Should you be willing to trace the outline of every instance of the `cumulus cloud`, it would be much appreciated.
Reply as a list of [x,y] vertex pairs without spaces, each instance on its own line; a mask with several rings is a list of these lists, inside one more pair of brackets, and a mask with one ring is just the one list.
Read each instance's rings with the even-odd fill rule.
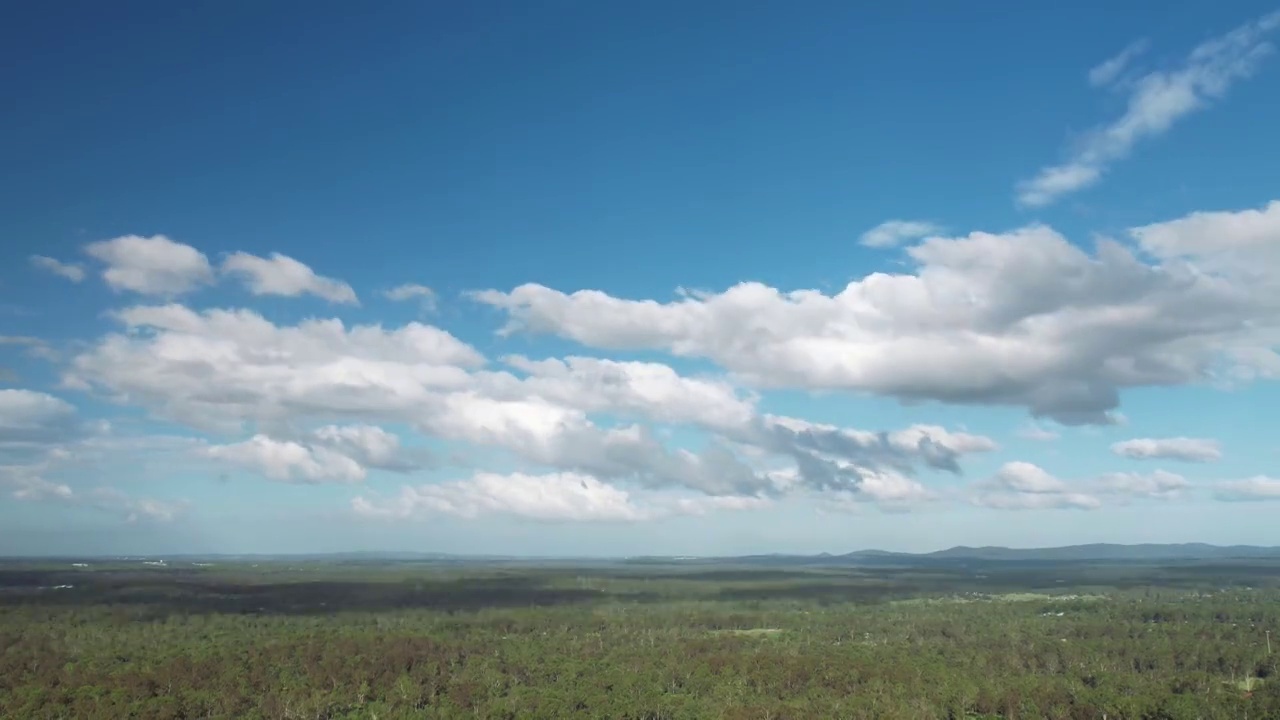
[[364,481],[370,468],[403,472],[415,469],[419,466],[401,452],[399,437],[378,426],[360,424],[344,426],[325,425],[297,439],[281,439],[258,434],[245,441],[229,444],[200,445],[194,448],[195,455],[223,462],[282,482],[320,483],[329,482],[349,483]]
[[278,440],[259,434],[243,442],[224,445],[214,445],[201,450],[207,457],[229,463],[279,481],[316,483],[325,482],[359,482],[366,478],[366,469],[353,459],[328,447]]
[[768,501],[759,498],[747,497],[706,498],[653,495],[638,497],[627,490],[607,484],[590,475],[567,472],[543,475],[478,473],[466,480],[402,488],[398,496],[385,501],[359,496],[352,501],[352,508],[357,514],[375,518],[405,518],[440,513],[472,518],[484,515],[509,515],[544,521],[599,521],[632,522],[674,515],[702,515],[715,510],[737,510],[763,507]]
[[899,220],[895,219],[884,222],[863,233],[860,239],[862,245],[874,248],[885,248],[894,247],[905,242],[940,233],[944,230],[933,222],[921,221]]
[[356,293],[350,285],[339,280],[318,275],[306,264],[274,251],[267,259],[244,252],[235,252],[225,258],[221,265],[221,271],[225,274],[240,280],[252,294],[294,297],[305,295],[313,295],[334,303],[359,305]]
[[2,389],[0,393],[0,448],[36,444],[50,444],[67,441],[81,434],[83,427],[73,406],[61,399],[45,393],[23,389]]
[[[249,310],[193,309],[175,303],[126,307],[108,315],[120,328],[82,347],[67,365],[62,383],[222,437],[194,444],[196,456],[288,483],[361,483],[373,469],[408,472],[422,465],[384,425],[455,443],[500,449],[523,468],[510,476],[479,472],[466,480],[407,488],[393,501],[361,496],[354,509],[372,516],[503,513],[536,518],[636,520],[762,506],[780,497],[806,493],[832,505],[871,503],[888,510],[906,510],[953,494],[927,487],[916,475],[928,469],[959,474],[965,457],[1000,449],[992,438],[928,424],[883,431],[860,430],[761,412],[758,394],[739,385],[870,392],[913,401],[1014,405],[1064,423],[1111,422],[1123,387],[1193,383],[1229,367],[1263,374],[1280,338],[1280,295],[1264,292],[1279,274],[1257,261],[1273,251],[1272,206],[1261,211],[1199,214],[1131,232],[1145,259],[1112,240],[1088,254],[1047,227],[924,240],[906,250],[916,267],[910,274],[873,274],[830,296],[816,291],[784,292],[749,282],[720,293],[690,293],[670,303],[620,299],[588,290],[567,295],[535,284],[475,296],[510,313],[509,329],[550,332],[605,349],[653,350],[714,360],[727,374],[682,375],[666,363],[572,355],[561,358],[503,357],[497,365],[441,328],[416,322],[390,328],[316,319],[280,326]],[[1095,508],[1102,502],[1177,496],[1189,483],[1170,473],[1108,475],[1068,484],[1033,464],[1014,462],[974,488],[973,502],[997,508]],[[75,411],[57,398],[36,394],[0,395],[0,438],[76,427]],[[1197,452],[1152,439],[1116,444],[1118,454],[1188,459]],[[61,486],[35,470],[9,476],[8,485],[33,497],[58,498]],[[698,437],[668,446],[661,433],[681,425]]]
[[1162,459],[1201,463],[1220,460],[1222,456],[1219,442],[1211,439],[1180,437],[1170,438],[1138,438],[1114,443],[1110,450],[1117,455],[1134,459]]
[[990,480],[978,486],[979,493],[973,499],[976,504],[995,509],[1014,510],[1049,509],[1057,508],[1090,510],[1101,507],[1101,501],[1093,495],[1073,489],[1068,484],[1032,463],[1015,461],[1004,464]]
[[1187,262],[1202,270],[1246,282],[1258,292],[1280,292],[1280,241],[1280,200],[1275,200],[1263,207],[1232,211],[1196,212],[1170,221],[1154,223],[1134,228],[1130,232],[1145,252],[1163,261],[1172,263]]
[[[613,350],[661,350],[677,356],[709,358],[752,387],[863,391],[913,401],[1018,406],[1064,424],[1113,423],[1123,388],[1180,385],[1210,380],[1225,372],[1236,378],[1280,377],[1280,291],[1280,263],[1271,262],[1278,235],[1269,205],[1264,223],[1256,212],[1204,214],[1132,231],[1139,249],[1157,258],[1149,263],[1119,242],[1103,239],[1090,254],[1048,227],[1034,225],[999,235],[980,232],[957,238],[931,238],[906,250],[916,267],[912,274],[872,273],[831,296],[815,290],[782,291],[759,283],[742,283],[719,293],[702,293],[667,302],[618,298],[593,289],[566,293],[536,284],[474,293],[472,298],[507,312],[509,320],[502,332],[552,333],[591,347]],[[1231,245],[1213,243],[1218,233],[1245,238]]]
[[723,380],[683,377],[667,365],[649,362],[626,362],[575,356],[559,359],[532,360],[521,356],[509,356],[503,360],[510,366],[527,374],[524,380],[518,381],[513,377],[488,376],[486,380],[494,392],[500,394],[507,390],[523,394],[533,394],[556,403],[588,412],[603,411],[635,415],[659,422],[674,423],[690,422],[715,428],[735,428],[748,424],[754,415],[753,398],[741,396],[733,385]]
[[[913,474],[920,466],[958,472],[960,457],[996,449],[991,439],[926,424],[879,434],[759,414],[754,397],[719,377],[684,377],[664,364],[573,356],[562,359],[504,358],[506,369],[489,369],[480,353],[442,330],[414,322],[397,329],[315,320],[280,327],[249,311],[209,310],[197,312],[179,305],[128,307],[112,315],[127,331],[110,334],[72,359],[64,381],[67,386],[100,391],[119,402],[143,406],[157,416],[232,437],[256,428],[253,438],[203,447],[202,455],[279,480],[301,482],[360,481],[370,468],[412,469],[397,455],[381,424],[404,424],[429,437],[507,451],[528,466],[575,473],[649,489],[682,488],[710,496],[775,495],[792,490],[748,453],[758,453],[769,463],[791,462],[797,470],[796,487],[856,490],[879,473]],[[667,448],[654,431],[654,425],[687,425],[705,433],[702,447]]]
[[102,390],[121,403],[141,405],[166,418],[200,428],[234,432],[250,421],[271,427],[295,419],[373,416],[407,419],[437,390],[463,386],[469,382],[468,368],[484,364],[484,358],[470,346],[437,328],[413,322],[391,331],[376,325],[345,326],[340,320],[307,320],[293,326],[278,327],[253,311],[212,309],[200,312],[178,305],[128,307],[112,315],[128,332],[110,334],[72,360],[63,380],[70,387]]
[[1226,501],[1251,501],[1280,500],[1280,479],[1259,475],[1247,479],[1224,481],[1217,483],[1214,487],[1214,494],[1218,499]]
[[[1129,94],[1127,109],[1120,117],[1089,132],[1063,163],[1042,169],[1036,176],[1017,185],[1017,199],[1023,206],[1040,207],[1050,204],[1063,196],[1096,183],[1112,163],[1127,156],[1138,142],[1164,134],[1179,120],[1220,100],[1234,83],[1252,75],[1260,63],[1273,49],[1267,38],[1280,24],[1280,12],[1273,12],[1195,47],[1179,67],[1168,70],[1153,71],[1127,82],[1125,88]],[[1089,72],[1094,85],[1110,85],[1120,77],[1123,70],[1146,46],[1137,43]]]
[[889,470],[908,475],[920,464],[937,469],[959,474],[959,460],[963,455],[994,450],[998,447],[994,441],[983,436],[951,432],[936,426],[918,425],[899,431],[878,433],[810,422],[797,418],[765,415],[756,423],[733,436],[742,442],[755,445],[773,453],[791,456],[795,459],[807,485],[837,489],[848,489],[859,484],[865,471]]
[[86,273],[82,267],[73,263],[66,263],[50,257],[39,255],[32,255],[29,260],[34,266],[75,283],[83,281]]
[[441,410],[424,417],[418,426],[427,435],[506,449],[528,463],[587,474],[610,480],[623,480],[646,487],[685,487],[716,496],[765,491],[772,486],[768,478],[755,471],[723,446],[715,443],[699,453],[683,448],[672,451],[665,447],[647,426],[636,424],[604,429],[591,422],[583,412],[557,405],[535,397],[522,400],[498,400],[474,392],[451,394],[444,399]]
[[1095,509],[1103,506],[1103,499],[1122,504],[1140,500],[1164,500],[1176,498],[1192,487],[1190,482],[1180,475],[1160,470],[1148,473],[1109,472],[1085,481],[1066,482],[1033,463],[1016,461],[1005,463],[991,479],[976,485],[975,504],[1000,509],[1043,509],[1058,508]]
[[350,457],[366,467],[397,471],[407,471],[415,469],[420,465],[420,461],[408,456],[401,448],[399,436],[375,425],[360,424],[345,426],[329,425],[319,428],[312,433],[315,442],[329,447]]
[[903,512],[913,510],[925,504],[942,499],[941,494],[927,488],[917,480],[893,471],[876,471],[863,469],[859,471],[859,483],[853,490],[837,493],[828,504],[838,506],[851,504],[856,506],[871,502],[883,509],[893,512]]
[[115,290],[125,290],[147,295],[173,296],[189,292],[214,282],[214,271],[205,255],[193,247],[172,240],[163,235],[147,237],[129,235],[87,244],[84,249],[87,254],[105,265],[102,274],[104,281]]
[[1011,490],[1022,493],[1052,494],[1065,492],[1066,484],[1051,475],[1041,468],[1031,463],[1016,461],[1007,463],[997,472],[995,479],[997,483]]

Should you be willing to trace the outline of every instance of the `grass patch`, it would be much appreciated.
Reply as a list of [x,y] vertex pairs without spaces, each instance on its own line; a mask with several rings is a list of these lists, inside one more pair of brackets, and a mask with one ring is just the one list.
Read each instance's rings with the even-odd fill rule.
[[1251,676],[1237,681],[1224,681],[1227,685],[1232,685],[1241,691],[1246,692],[1251,692],[1260,688],[1265,681],[1261,678]]

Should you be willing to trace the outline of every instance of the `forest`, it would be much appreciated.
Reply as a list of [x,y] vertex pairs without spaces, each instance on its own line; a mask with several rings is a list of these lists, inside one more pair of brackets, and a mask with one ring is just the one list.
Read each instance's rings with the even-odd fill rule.
[[1270,642],[1280,643],[1280,561],[1272,558],[1114,563],[974,561],[920,565],[881,563],[765,567],[731,563],[466,563],[387,559],[78,560],[67,558],[0,562],[0,718],[235,718],[308,719],[491,718],[747,719],[881,718],[885,719],[986,718],[1117,719],[1280,718],[1280,677]]

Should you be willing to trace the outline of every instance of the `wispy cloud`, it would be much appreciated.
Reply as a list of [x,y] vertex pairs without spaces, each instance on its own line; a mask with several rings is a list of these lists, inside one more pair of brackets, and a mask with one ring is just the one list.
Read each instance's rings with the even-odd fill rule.
[[1127,156],[1138,142],[1164,134],[1182,118],[1194,112],[1208,108],[1214,101],[1221,99],[1235,82],[1253,75],[1260,62],[1274,50],[1265,37],[1280,26],[1280,11],[1275,11],[1195,47],[1181,65],[1173,69],[1152,71],[1116,86],[1124,71],[1147,46],[1143,41],[1132,44],[1118,55],[1094,68],[1089,74],[1091,84],[1127,90],[1129,95],[1126,111],[1118,118],[1087,133],[1065,162],[1044,168],[1035,176],[1018,184],[1016,191],[1018,204],[1028,207],[1041,207],[1051,204],[1063,196],[1095,184],[1114,162]]
[[1102,87],[1110,85],[1118,79],[1129,66],[1135,58],[1142,54],[1148,49],[1150,44],[1147,39],[1143,38],[1129,44],[1119,53],[1091,69],[1088,75],[1089,84],[1095,87]]
[[39,338],[24,336],[8,336],[0,335],[0,347],[9,346],[24,347],[29,355],[52,361],[56,361],[59,357],[58,352],[45,341]]
[[1220,443],[1214,439],[1178,437],[1171,438],[1138,438],[1114,443],[1110,450],[1116,455],[1133,459],[1157,459],[1176,460],[1186,462],[1212,462],[1222,459]]
[[1046,428],[1039,424],[1032,422],[1023,426],[1017,431],[1017,435],[1024,439],[1044,442],[1056,440],[1060,437],[1059,433],[1053,430]]
[[85,270],[78,265],[71,263],[65,263],[54,258],[40,255],[32,255],[30,259],[31,265],[76,283],[83,281],[85,277]]
[[903,242],[920,238],[941,232],[942,228],[934,223],[926,221],[893,219],[880,224],[862,234],[860,240],[862,245],[875,248],[885,248],[897,246]]
[[1218,482],[1215,487],[1215,497],[1220,500],[1229,501],[1251,501],[1280,500],[1280,479],[1271,478],[1266,476],[1257,476],[1246,479]]
[[417,299],[424,312],[431,312],[435,310],[437,297],[435,292],[429,287],[420,284],[406,283],[382,292],[385,298],[395,302],[404,302]]

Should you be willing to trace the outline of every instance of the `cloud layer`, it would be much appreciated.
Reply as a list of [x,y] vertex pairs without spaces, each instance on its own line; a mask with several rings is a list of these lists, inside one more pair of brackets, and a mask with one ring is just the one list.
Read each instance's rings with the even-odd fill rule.
[[[1258,209],[1201,213],[1139,227],[1086,251],[1046,225],[941,238],[923,223],[886,224],[871,245],[905,244],[906,270],[857,278],[836,294],[747,283],[667,300],[618,298],[596,290],[563,291],[536,284],[471,292],[465,299],[500,311],[507,321],[500,333],[554,334],[583,347],[564,356],[489,355],[441,327],[416,321],[394,326],[317,317],[281,323],[247,308],[196,306],[182,296],[229,281],[254,296],[309,298],[344,307],[359,304],[354,288],[281,254],[227,253],[216,267],[202,251],[162,236],[126,236],[86,246],[107,286],[131,294],[132,303],[108,312],[109,331],[57,358],[65,393],[86,393],[197,436],[175,445],[189,461],[285,483],[362,485],[376,474],[436,473],[436,481],[404,477],[398,495],[361,488],[350,509],[369,518],[512,515],[545,521],[638,521],[719,511],[763,509],[792,496],[839,509],[864,504],[898,512],[958,500],[993,509],[1095,509],[1106,504],[1173,499],[1197,488],[1183,477],[1160,469],[1066,481],[1035,464],[1010,458],[986,480],[963,480],[970,457],[1003,452],[991,436],[933,424],[874,429],[847,427],[765,411],[769,390],[866,393],[912,402],[1011,407],[1065,425],[1114,423],[1125,389],[1280,377],[1280,202]],[[30,389],[0,391],[0,450],[6,453],[3,480],[14,497],[107,507],[127,517],[175,517],[184,506],[59,482],[58,467],[99,433],[64,399]],[[1222,457],[1212,438],[1133,438],[1110,446],[1120,457],[1205,463]],[[1268,498],[1273,480],[1256,478],[1213,486],[1222,499]],[[438,300],[424,285],[405,285],[384,293],[390,300]],[[684,374],[652,353],[709,361],[698,374]],[[1057,436],[1035,422],[1020,434],[1043,441]],[[645,360],[604,357],[612,351],[647,351]],[[423,442],[451,448],[439,458]]]
[[867,392],[912,401],[1015,406],[1064,424],[1113,423],[1122,391],[1132,387],[1185,385],[1220,378],[1280,377],[1280,263],[1274,262],[1280,242],[1280,203],[1264,209],[1201,214],[1133,229],[1130,244],[1103,238],[1091,254],[1048,227],[1035,225],[1001,234],[977,232],[955,238],[930,238],[905,250],[915,267],[913,273],[868,275],[831,296],[816,290],[785,291],[754,282],[670,301],[618,298],[594,289],[565,292],[535,284],[475,293],[474,298],[509,315],[504,332],[550,333],[601,350],[659,350],[675,356],[710,359],[752,387]]

